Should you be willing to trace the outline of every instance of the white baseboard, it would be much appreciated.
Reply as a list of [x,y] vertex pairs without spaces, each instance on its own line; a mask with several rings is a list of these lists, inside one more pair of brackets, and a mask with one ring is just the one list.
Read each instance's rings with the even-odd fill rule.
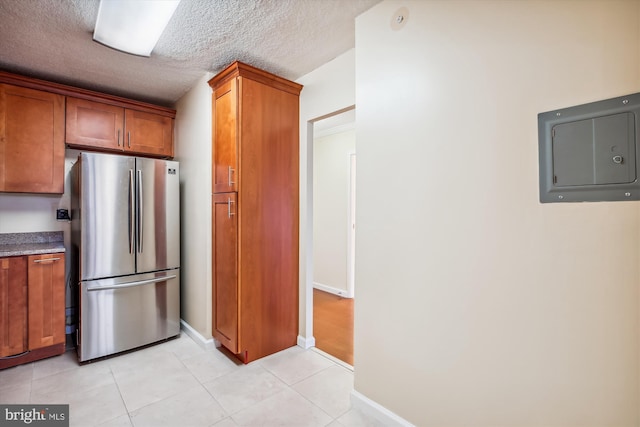
[[352,389],[351,394],[351,399],[352,407],[376,419],[386,426],[403,427],[415,427],[414,425],[376,402],[368,398],[362,394]]
[[353,294],[352,296],[348,291],[343,289],[337,288],[331,286],[316,282],[313,282],[313,287],[319,290],[346,298],[353,298]]
[[201,347],[206,350],[210,350],[220,346],[222,344],[213,338],[208,339],[203,336],[196,330],[192,327],[185,321],[182,318],[180,321],[181,325],[181,329],[190,337]]
[[311,350],[334,362],[335,363],[353,372],[354,370],[353,366],[341,360],[330,354],[323,351],[316,347],[312,347]]
[[315,347],[315,338],[313,337],[306,338],[301,336],[302,335],[298,335],[297,340],[297,345],[305,349],[309,349],[310,348]]

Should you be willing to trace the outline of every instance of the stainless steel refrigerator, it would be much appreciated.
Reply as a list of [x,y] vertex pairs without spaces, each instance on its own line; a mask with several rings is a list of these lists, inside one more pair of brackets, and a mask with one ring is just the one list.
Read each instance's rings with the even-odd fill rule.
[[72,245],[76,260],[79,288],[79,308],[78,357],[81,362],[128,350],[178,335],[180,330],[180,253],[179,162],[145,158],[82,152],[72,170]]

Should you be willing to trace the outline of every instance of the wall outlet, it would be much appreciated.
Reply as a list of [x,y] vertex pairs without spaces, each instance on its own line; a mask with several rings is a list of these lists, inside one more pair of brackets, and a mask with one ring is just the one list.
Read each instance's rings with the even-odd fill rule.
[[70,220],[70,218],[69,213],[67,209],[57,209],[56,213],[57,215],[57,220]]

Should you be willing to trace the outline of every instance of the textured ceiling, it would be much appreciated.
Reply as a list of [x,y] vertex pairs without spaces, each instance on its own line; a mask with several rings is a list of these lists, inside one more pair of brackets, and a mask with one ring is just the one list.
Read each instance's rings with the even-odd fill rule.
[[0,69],[57,82],[164,105],[171,106],[207,72],[216,73],[236,59],[292,80],[297,79],[355,46],[355,17],[381,0],[182,0],[168,26],[149,58],[133,56],[116,51],[92,41],[92,35],[99,4],[99,0],[0,0]]

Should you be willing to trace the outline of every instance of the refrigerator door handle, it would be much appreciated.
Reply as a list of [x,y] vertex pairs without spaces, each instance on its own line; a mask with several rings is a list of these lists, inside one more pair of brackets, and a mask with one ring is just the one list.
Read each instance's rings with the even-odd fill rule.
[[134,249],[134,240],[133,227],[135,222],[134,209],[135,203],[134,180],[134,175],[133,170],[129,170],[129,212],[128,225],[129,247],[129,253],[133,253]]
[[144,285],[154,283],[166,281],[173,279],[177,277],[175,274],[170,276],[166,276],[150,279],[132,282],[125,283],[116,285],[107,286],[99,287],[101,286],[91,287],[87,287],[87,291],[93,291],[114,290]]
[[138,235],[137,237],[138,249],[138,253],[143,253],[143,226],[144,220],[143,197],[142,170],[137,170],[138,177],[137,184],[137,194],[138,200],[137,209],[138,213],[137,224],[137,231]]

